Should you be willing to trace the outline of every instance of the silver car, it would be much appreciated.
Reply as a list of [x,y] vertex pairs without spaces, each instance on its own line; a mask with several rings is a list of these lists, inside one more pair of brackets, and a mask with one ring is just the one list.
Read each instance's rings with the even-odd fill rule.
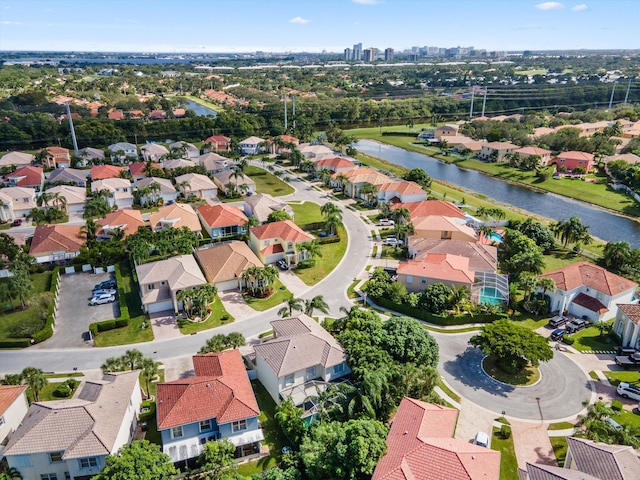
[[90,299],[89,304],[90,305],[97,305],[109,303],[113,303],[115,300],[115,295],[103,294],[95,296],[94,296]]

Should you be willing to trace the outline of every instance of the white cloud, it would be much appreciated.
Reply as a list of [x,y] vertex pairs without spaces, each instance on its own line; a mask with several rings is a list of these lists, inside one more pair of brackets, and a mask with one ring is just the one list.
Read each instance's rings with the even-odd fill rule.
[[374,5],[379,3],[379,0],[352,0],[353,2],[354,3],[366,5]]
[[556,10],[563,9],[564,5],[558,2],[545,2],[535,5],[535,8],[542,10]]
[[311,21],[302,17],[298,16],[289,20],[289,23],[304,25],[305,25],[311,22]]
[[580,4],[573,7],[572,8],[573,11],[578,11],[576,12],[584,11],[588,9],[588,6],[585,4]]
[[21,22],[7,21],[0,21],[0,25],[22,25],[22,23]]

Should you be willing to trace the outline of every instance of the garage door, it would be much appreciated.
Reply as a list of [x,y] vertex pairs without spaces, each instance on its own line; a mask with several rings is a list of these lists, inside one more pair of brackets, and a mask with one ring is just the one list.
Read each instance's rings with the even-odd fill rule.
[[233,290],[238,288],[238,284],[237,280],[230,280],[228,281],[215,283],[217,288],[221,293],[223,291]]
[[148,313],[155,313],[168,310],[172,311],[174,310],[172,301],[170,300],[166,300],[168,301],[159,302],[152,304],[148,305]]

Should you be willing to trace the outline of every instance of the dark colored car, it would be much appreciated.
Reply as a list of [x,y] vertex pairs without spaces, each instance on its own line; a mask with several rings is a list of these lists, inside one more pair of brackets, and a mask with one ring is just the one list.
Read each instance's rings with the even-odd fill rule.
[[114,280],[106,280],[94,286],[93,290],[110,289],[115,289],[116,287],[116,281]]
[[568,318],[563,316],[553,316],[555,317],[551,318],[547,325],[551,328],[558,328],[564,325],[568,322]]
[[585,328],[590,324],[587,320],[579,319],[573,319],[571,322],[567,323],[565,327],[568,332],[570,333],[574,333]]
[[12,222],[12,226],[21,226],[22,224],[22,219],[17,219]]
[[289,268],[289,266],[286,261],[282,260],[278,260],[280,261],[277,261],[277,266],[282,270],[288,270]]
[[555,341],[562,341],[564,337],[568,332],[564,329],[557,329],[553,331],[551,335],[551,339]]

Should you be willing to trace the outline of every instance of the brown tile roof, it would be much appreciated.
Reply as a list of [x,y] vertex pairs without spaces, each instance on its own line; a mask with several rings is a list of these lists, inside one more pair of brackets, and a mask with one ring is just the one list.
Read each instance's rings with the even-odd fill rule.
[[500,453],[492,450],[457,439],[451,438],[455,428],[457,413],[455,409],[427,403],[405,397],[399,407],[387,438],[387,452],[380,460],[372,476],[372,480],[481,480],[499,479],[500,472]]
[[[146,225],[139,210],[123,209],[108,214],[103,218],[95,222],[103,227],[111,227],[111,229],[118,227],[123,229],[125,236],[130,235],[137,232],[138,227]],[[98,233],[106,233],[103,228]]]
[[231,241],[233,242],[215,245],[210,248],[196,250],[195,255],[209,283],[215,283],[240,278],[245,270],[253,266],[263,267],[263,265],[252,250],[243,242],[239,241]]
[[157,385],[157,421],[159,430],[215,418],[218,424],[226,423],[258,416],[260,412],[239,351],[235,349],[222,352],[193,356],[193,363],[196,376]]
[[605,313],[609,311],[607,307],[598,300],[586,294],[581,292],[572,300],[572,302],[589,310],[599,314]]
[[497,150],[519,149],[520,147],[510,142],[491,142],[484,145],[485,146],[490,149]]
[[537,155],[541,156],[549,154],[551,154],[551,151],[541,148],[533,146],[527,146],[516,150],[516,153],[518,153],[522,155]]
[[198,213],[202,219],[209,228],[215,228],[228,226],[243,225],[249,220],[239,208],[231,205],[219,204],[217,205],[202,205],[197,208]]
[[575,159],[580,160],[593,161],[595,155],[584,152],[578,151],[566,151],[568,152],[563,152],[557,155],[557,158],[564,158]]
[[188,254],[171,257],[167,259],[135,266],[140,285],[159,282],[166,281],[170,290],[174,291],[206,284],[207,282],[199,267],[193,255]]
[[36,227],[34,233],[29,252],[32,256],[42,256],[59,251],[72,252],[79,251],[86,241],[86,235],[80,233],[81,226],[63,225],[41,225]]
[[271,322],[275,336],[273,340],[254,346],[255,353],[261,357],[278,378],[316,365],[321,365],[326,368],[343,363],[348,358],[343,348],[337,340],[313,319],[305,314]]
[[336,169],[341,168],[350,168],[354,169],[357,168],[355,164],[349,160],[343,157],[333,157],[319,160],[316,165],[321,168],[332,168]]
[[399,203],[392,206],[391,209],[407,208],[409,211],[412,219],[416,218],[436,215],[457,218],[465,218],[465,214],[456,206],[453,203],[439,200],[422,200],[424,201],[417,202]]
[[598,478],[610,480],[638,480],[640,472],[640,460],[631,447],[627,446],[598,443],[589,440],[572,437],[567,437],[568,447],[568,455],[570,454],[573,462],[572,467],[573,468]]
[[348,179],[349,183],[355,184],[360,183],[370,183],[376,186],[392,182],[392,179],[386,175],[372,169],[365,167],[333,174],[331,178],[336,178],[340,175],[345,175]]
[[291,241],[296,243],[309,241],[313,240],[314,237],[303,230],[290,220],[285,220],[283,221],[274,222],[250,228],[250,232],[259,240],[272,239],[278,238],[284,241]]
[[465,283],[473,283],[474,279],[474,272],[469,270],[469,259],[465,257],[448,254],[432,253],[428,253],[422,261],[411,260],[400,262],[397,268],[397,273],[402,274],[435,279],[445,281]]
[[46,149],[49,153],[54,154],[63,154],[69,155],[69,149],[68,149],[61,147],[46,147]]
[[569,469],[551,465],[536,464],[526,463],[527,471],[519,470],[519,475],[522,480],[601,480],[601,479],[576,470]]
[[578,262],[560,269],[541,275],[540,278],[550,278],[554,280],[556,287],[564,291],[572,290],[583,285],[606,294],[610,296],[614,296],[638,286],[636,283],[610,272],[599,266],[586,262]]
[[423,238],[412,236],[409,239],[410,250],[414,256],[414,260],[422,261],[428,253],[436,253],[458,255],[469,259],[469,269],[473,271],[495,271],[497,263],[497,246],[454,240]]
[[640,324],[640,304],[618,304],[617,306],[619,310],[622,310],[633,323]]
[[402,195],[405,194],[417,194],[424,193],[426,199],[427,194],[421,186],[414,182],[402,180],[403,181],[392,182],[381,185],[378,187],[379,191],[395,192]]
[[19,385],[15,386],[9,385],[0,385],[0,416],[5,413],[5,412],[22,394],[28,387],[25,385]]
[[219,135],[215,135],[207,138],[202,142],[205,143],[229,143],[231,140],[231,138],[224,136]]
[[121,171],[124,169],[121,167],[110,165],[99,165],[91,168],[91,179],[96,180],[110,178],[115,178],[119,177]]
[[192,205],[175,203],[171,205],[167,205],[159,208],[157,212],[154,212],[149,215],[149,224],[153,231],[164,226],[163,223],[169,223],[176,228],[187,227],[192,231],[200,232],[202,229],[198,216],[191,206]]

